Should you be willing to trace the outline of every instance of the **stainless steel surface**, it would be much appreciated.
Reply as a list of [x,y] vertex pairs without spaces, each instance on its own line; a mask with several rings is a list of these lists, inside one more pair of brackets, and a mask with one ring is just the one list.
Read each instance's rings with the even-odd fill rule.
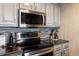
[[20,9],[19,13],[20,12],[29,13],[41,15],[46,15],[46,13],[34,11],[25,9]]
[[[38,38],[40,36],[38,35],[39,36],[29,37],[30,36],[26,37],[28,36],[22,38],[21,35],[26,33],[30,34],[27,32],[20,32],[16,34],[17,36],[17,40],[23,39],[34,38]],[[33,33],[32,31],[31,33]]]
[[23,54],[26,56],[41,56],[48,53],[52,52],[52,56],[53,54],[53,47],[50,47],[46,48],[34,51],[26,53]]
[[[29,10],[24,9],[20,9],[19,12],[19,23],[20,27],[46,27],[45,24],[46,19],[43,17],[46,16],[46,13],[40,12]],[[29,24],[21,24],[21,18],[22,14],[21,16],[22,11],[24,13],[33,14],[42,15],[43,19],[43,24],[41,25],[35,25],[31,24],[33,25]]]
[[16,33],[17,37],[17,44],[21,46],[28,46],[40,44],[40,38],[38,34],[38,32],[19,32],[21,33]]
[[45,25],[37,25],[25,24],[20,24],[20,27],[48,27]]

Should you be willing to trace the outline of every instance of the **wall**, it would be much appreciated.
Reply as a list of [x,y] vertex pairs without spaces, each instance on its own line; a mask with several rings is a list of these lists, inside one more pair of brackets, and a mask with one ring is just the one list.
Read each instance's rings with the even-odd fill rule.
[[79,55],[79,4],[74,4],[76,3],[72,4],[66,4],[68,3],[64,4],[61,4],[60,6],[61,12],[60,11],[61,15],[60,19],[61,17],[60,24],[61,22],[60,27],[60,31],[59,29],[60,33],[59,31],[59,37],[65,40],[69,40],[69,47],[70,45],[69,49],[69,53],[71,56],[74,55]]

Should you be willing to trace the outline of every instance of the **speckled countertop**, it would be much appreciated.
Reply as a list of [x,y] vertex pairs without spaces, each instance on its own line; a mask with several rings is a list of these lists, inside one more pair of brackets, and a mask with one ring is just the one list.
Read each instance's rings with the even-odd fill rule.
[[[2,56],[9,55],[15,53],[21,52],[22,54],[22,50],[23,51],[21,47],[17,46],[17,47],[10,48],[4,47],[5,48],[0,47],[0,55]],[[47,47],[53,46],[52,47],[55,45],[57,45],[62,44],[70,41],[67,40],[63,40],[59,39],[60,40],[54,41],[54,44],[53,44],[49,46]],[[48,46],[50,43],[50,42],[45,40],[46,43],[48,43]],[[40,44],[41,47],[43,44]],[[44,43],[44,45],[45,45],[45,44]],[[45,47],[44,46],[44,48],[45,48]]]
[[2,56],[11,54],[15,53],[22,52],[22,51],[21,47],[13,47],[9,48],[5,47],[4,48],[0,47],[0,55]]
[[68,40],[64,40],[60,39],[56,41],[54,41],[53,45],[57,45],[69,42]]

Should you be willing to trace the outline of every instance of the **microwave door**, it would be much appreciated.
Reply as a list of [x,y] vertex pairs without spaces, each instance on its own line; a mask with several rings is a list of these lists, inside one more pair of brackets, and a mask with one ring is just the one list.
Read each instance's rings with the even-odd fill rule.
[[42,13],[41,15],[39,14],[30,13],[20,12],[20,19],[19,24],[20,22],[20,27],[41,27],[45,25],[45,17]]

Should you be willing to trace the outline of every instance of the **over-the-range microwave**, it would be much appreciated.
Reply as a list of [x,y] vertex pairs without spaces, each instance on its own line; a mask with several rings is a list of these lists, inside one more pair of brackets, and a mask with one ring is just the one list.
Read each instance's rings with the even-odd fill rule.
[[45,27],[46,23],[46,14],[42,12],[32,11],[33,10],[20,9],[19,12],[19,26],[22,27]]

